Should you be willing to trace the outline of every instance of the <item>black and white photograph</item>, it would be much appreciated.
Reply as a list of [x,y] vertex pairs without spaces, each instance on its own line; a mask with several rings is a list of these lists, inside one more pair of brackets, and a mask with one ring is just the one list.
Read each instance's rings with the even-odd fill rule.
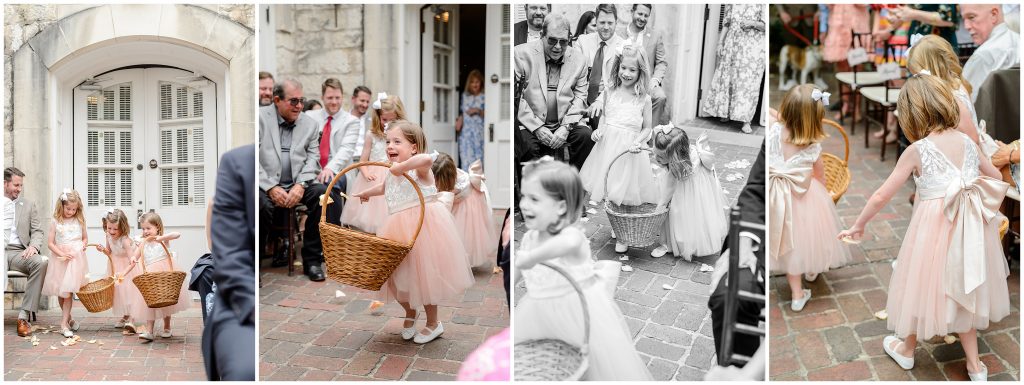
[[515,254],[513,272],[514,380],[765,380],[766,352],[762,344],[765,328],[764,198],[765,54],[767,9],[766,5],[696,4],[518,4],[513,6],[513,95],[515,150]]

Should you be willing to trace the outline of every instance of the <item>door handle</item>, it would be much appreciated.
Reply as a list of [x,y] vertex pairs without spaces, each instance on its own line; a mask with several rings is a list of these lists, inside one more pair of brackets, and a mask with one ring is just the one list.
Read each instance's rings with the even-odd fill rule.
[[490,123],[489,126],[488,131],[489,129],[489,142],[494,142],[494,123]]
[[156,169],[158,167],[158,163],[157,162],[155,159],[151,159],[149,163],[149,167],[152,169]]
[[137,212],[137,229],[141,229],[141,216],[143,215],[143,211],[142,209],[138,209]]

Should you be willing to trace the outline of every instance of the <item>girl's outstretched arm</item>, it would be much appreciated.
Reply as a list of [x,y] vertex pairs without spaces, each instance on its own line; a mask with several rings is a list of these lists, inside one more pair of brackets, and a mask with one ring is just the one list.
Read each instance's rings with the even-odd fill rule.
[[353,194],[353,197],[360,199],[365,202],[367,200],[371,197],[383,195],[384,193],[384,182],[382,181],[363,191]]
[[393,175],[399,176],[411,170],[429,170],[433,163],[432,155],[422,153],[414,155],[405,161],[393,164],[390,170]]
[[650,140],[653,131],[652,126],[652,102],[650,97],[645,97],[645,100],[643,110],[643,122],[642,129],[636,140],[633,144],[635,146],[642,146]]
[[879,189],[873,193],[853,226],[837,235],[837,239],[848,237],[855,239],[859,239],[863,234],[864,229],[867,223],[889,202],[894,195],[911,175],[913,171],[919,168],[920,160],[916,147],[912,145],[903,152],[894,170]]
[[664,174],[659,178],[660,186],[660,194],[657,208],[660,209],[669,205],[674,194],[676,181],[673,175],[665,168]]
[[574,231],[568,230],[560,233],[551,237],[533,249],[517,252],[515,260],[517,269],[529,269],[541,262],[572,254],[586,241],[583,235],[580,231]]
[[156,238],[157,241],[162,242],[167,242],[173,240],[179,239],[180,237],[180,233],[176,232],[170,232]]
[[[369,156],[372,149],[372,145],[374,137],[372,130],[368,129],[365,134],[364,139],[364,144],[360,158],[360,162],[365,162],[369,161]],[[358,168],[361,176],[363,176],[367,180],[371,181],[375,178],[368,177],[368,170],[369,166],[361,166]]]

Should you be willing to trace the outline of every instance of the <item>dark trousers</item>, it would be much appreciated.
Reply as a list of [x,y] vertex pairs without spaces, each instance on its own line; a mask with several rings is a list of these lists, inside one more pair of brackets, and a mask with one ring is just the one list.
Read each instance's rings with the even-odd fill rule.
[[[320,266],[323,262],[322,246],[319,231],[319,225],[321,212],[320,197],[327,189],[327,185],[314,182],[304,191],[301,203],[307,207],[308,217],[306,221],[303,237],[302,255],[304,268],[307,269],[311,266]],[[260,195],[261,206],[260,211],[260,242],[267,242],[269,234],[270,227],[274,220],[274,205],[265,191],[261,190]],[[340,224],[340,219],[343,204],[338,191],[345,191],[346,178],[340,178],[337,184],[342,187],[331,192],[331,196],[334,202],[327,209],[327,223]]]
[[[534,160],[548,154],[558,160],[563,160],[562,149],[552,149],[541,142],[534,133],[524,129],[517,129],[515,135],[515,157],[516,161],[515,176],[515,197],[517,205],[520,197],[520,192],[519,188],[522,175],[522,162]],[[592,130],[588,126],[579,125],[570,132],[567,138],[566,145],[569,149],[569,163],[580,170],[595,144],[591,139]],[[548,129],[542,127],[540,129]]]
[[[727,278],[723,278],[709,299],[708,304],[712,317],[713,334],[716,352],[722,352],[722,333],[724,326],[724,316],[726,300],[726,286]],[[735,333],[733,339],[733,352],[742,355],[751,356],[758,350],[760,343],[759,337],[739,333]],[[737,322],[753,326],[758,326],[761,310],[761,306],[755,303],[743,301],[737,301],[739,306],[737,313]],[[752,272],[748,269],[739,269],[739,289],[755,293],[764,294],[764,287],[757,282]]]
[[252,358],[256,351],[255,346],[255,323],[240,321],[235,314],[222,303],[216,303],[224,300],[224,297],[217,295],[208,323],[202,334],[202,351],[208,379],[212,381],[254,381],[256,371],[254,362]]

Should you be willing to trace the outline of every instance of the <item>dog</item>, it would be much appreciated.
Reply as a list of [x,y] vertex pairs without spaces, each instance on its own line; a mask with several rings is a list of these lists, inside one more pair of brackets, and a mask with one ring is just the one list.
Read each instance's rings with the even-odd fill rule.
[[[820,72],[822,65],[822,57],[819,46],[814,45],[803,48],[792,45],[784,45],[780,52],[779,59],[779,90],[786,91],[799,84],[805,84],[808,82],[808,75],[814,74],[813,82],[821,89],[827,89],[827,84],[820,78]],[[792,69],[792,77],[787,82],[786,71],[789,67]],[[797,74],[799,71],[799,83],[797,81]]]

